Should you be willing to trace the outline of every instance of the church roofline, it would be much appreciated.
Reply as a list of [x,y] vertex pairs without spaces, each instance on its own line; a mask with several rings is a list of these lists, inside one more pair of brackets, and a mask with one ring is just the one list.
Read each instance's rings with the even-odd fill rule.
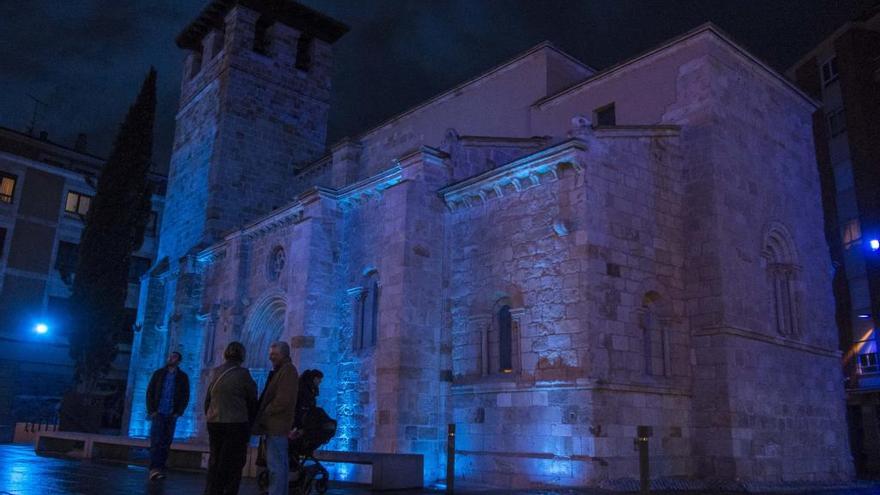
[[[394,115],[374,126],[356,135],[355,140],[362,140],[371,134],[409,115],[417,112],[484,79],[488,78],[500,71],[544,49],[552,50],[572,62],[591,71],[597,70],[560,49],[550,42],[546,40],[497,65],[457,85],[423,101],[414,106]],[[347,137],[342,140],[352,138]]]
[[690,39],[705,33],[710,33],[741,55],[760,68],[806,102],[816,108],[820,106],[818,102],[809,96],[782,74],[758,58],[741,45],[736,42],[727,34],[712,22],[707,22],[679,36],[673,38],[635,56],[615,64],[591,76],[585,80],[539,100],[532,106],[539,107],[550,102],[577,92],[595,82],[603,79],[644,60],[652,57]]
[[212,29],[218,29],[222,27],[226,15],[235,5],[242,5],[248,8],[271,16],[281,22],[317,38],[329,43],[334,43],[350,29],[347,25],[308,7],[289,0],[213,0],[201,11],[197,18],[193,21],[176,37],[177,46],[184,49],[197,49],[202,38]]

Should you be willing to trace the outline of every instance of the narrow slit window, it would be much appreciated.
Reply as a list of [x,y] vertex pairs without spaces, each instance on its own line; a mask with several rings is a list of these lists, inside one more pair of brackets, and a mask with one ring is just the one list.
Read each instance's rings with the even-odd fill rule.
[[297,45],[297,49],[295,65],[296,69],[306,72],[310,70],[312,63],[313,39],[314,38],[304,35],[299,38]]
[[594,111],[594,120],[596,126],[616,126],[616,115],[614,102],[605,106],[599,108]]
[[271,28],[272,22],[264,16],[259,18],[255,26],[253,48],[252,46],[254,52],[264,55],[268,55],[271,47],[270,26]]

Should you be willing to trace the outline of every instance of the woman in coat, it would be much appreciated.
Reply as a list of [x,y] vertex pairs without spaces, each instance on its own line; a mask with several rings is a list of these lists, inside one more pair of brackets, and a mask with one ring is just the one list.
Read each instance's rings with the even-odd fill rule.
[[230,342],[224,353],[224,364],[212,370],[205,402],[205,413],[210,446],[210,457],[205,495],[237,495],[241,480],[242,470],[246,463],[248,443],[251,429],[257,410],[257,387],[248,370],[241,366],[245,359],[245,348],[240,342]]

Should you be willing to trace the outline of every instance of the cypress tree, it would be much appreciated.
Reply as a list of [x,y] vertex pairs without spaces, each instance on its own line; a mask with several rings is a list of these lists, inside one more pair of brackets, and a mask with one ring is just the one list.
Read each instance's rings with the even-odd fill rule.
[[132,253],[141,246],[151,209],[151,186],[149,180],[152,154],[156,99],[156,71],[151,67],[134,104],[130,108],[117,134],[111,154],[98,180],[96,190],[81,239],[76,273],[72,288],[71,309],[70,355],[75,365],[75,380],[77,392],[84,394],[95,392],[98,380],[107,373],[117,353],[117,346],[125,317],[125,303]]

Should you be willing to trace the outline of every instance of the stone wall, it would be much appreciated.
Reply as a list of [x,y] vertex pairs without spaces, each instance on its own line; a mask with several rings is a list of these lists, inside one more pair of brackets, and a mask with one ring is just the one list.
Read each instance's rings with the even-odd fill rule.
[[[722,478],[737,477],[766,481],[850,478],[852,471],[845,426],[842,382],[832,296],[830,258],[822,230],[821,196],[813,152],[810,103],[739,54],[717,45],[702,62],[712,97],[711,113],[705,125],[710,130],[712,172],[708,179],[708,210],[714,212],[714,261],[705,268],[714,275],[712,286],[718,298],[713,304],[715,319],[693,319],[699,383],[695,391],[708,407],[695,415],[699,427],[713,425],[716,429],[700,440],[697,474]],[[786,270],[789,286],[781,302],[774,286],[779,267]],[[779,305],[791,304],[791,322],[779,323]],[[785,255],[777,253],[783,243]]]
[[[565,167],[557,180],[547,177],[520,192],[513,190],[448,215],[449,302],[452,330],[453,386],[453,421],[459,424],[460,474],[464,477],[508,487],[535,484],[583,485],[604,478],[631,477],[638,473],[631,447],[637,424],[654,426],[660,441],[653,452],[656,472],[663,477],[688,474],[689,419],[680,413],[689,404],[689,340],[681,319],[681,191],[675,180],[679,172],[676,137],[644,130],[626,135],[599,133],[586,137],[588,150],[581,170]],[[495,342],[481,334],[496,325],[498,300],[510,305],[515,318],[514,369],[506,374],[480,363],[492,354],[480,349]],[[658,361],[646,372],[644,322],[648,292],[667,301],[658,317]]]

